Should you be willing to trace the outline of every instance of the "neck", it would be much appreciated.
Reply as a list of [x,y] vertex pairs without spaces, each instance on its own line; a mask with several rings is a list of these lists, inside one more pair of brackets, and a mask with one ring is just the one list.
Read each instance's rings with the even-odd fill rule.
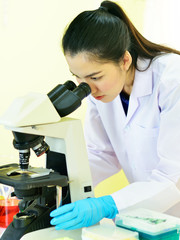
[[126,80],[125,84],[123,88],[123,91],[129,95],[131,94],[133,86],[135,74],[135,67],[131,67],[128,71],[127,73]]

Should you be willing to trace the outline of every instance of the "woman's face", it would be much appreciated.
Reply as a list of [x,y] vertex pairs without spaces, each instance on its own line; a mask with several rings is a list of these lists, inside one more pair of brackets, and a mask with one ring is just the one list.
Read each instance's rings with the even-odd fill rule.
[[116,98],[122,90],[126,83],[128,72],[124,65],[125,65],[124,59],[117,64],[111,62],[105,63],[101,63],[97,61],[93,61],[88,55],[89,54],[85,53],[80,53],[74,56],[67,54],[65,56],[71,72],[76,78],[78,83],[85,82],[90,86],[91,90],[91,95],[97,100],[101,101],[105,103],[110,102]]

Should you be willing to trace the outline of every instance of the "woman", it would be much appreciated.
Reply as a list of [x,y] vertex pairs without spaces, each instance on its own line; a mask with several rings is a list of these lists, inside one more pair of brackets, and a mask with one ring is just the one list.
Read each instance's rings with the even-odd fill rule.
[[88,106],[85,129],[85,134],[90,164],[94,185],[123,169],[130,183],[128,186],[108,196],[82,200],[61,207],[51,213],[53,218],[51,222],[58,229],[74,229],[92,225],[104,218],[114,218],[119,211],[131,207],[145,207],[163,212],[167,212],[180,201],[180,194],[177,186],[180,175],[180,149],[178,144],[180,136],[180,52],[170,48],[153,43],[144,38],[136,29],[120,7],[111,1],[104,1],[98,10],[83,12],[76,17],[69,26],[64,35],[62,43],[65,56],[71,72],[76,76],[78,83],[87,82],[91,88],[91,95],[88,99]]

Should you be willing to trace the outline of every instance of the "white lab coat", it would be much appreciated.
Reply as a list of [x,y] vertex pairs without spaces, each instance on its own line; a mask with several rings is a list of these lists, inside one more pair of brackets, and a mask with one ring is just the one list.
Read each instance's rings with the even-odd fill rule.
[[[167,212],[174,206],[180,202],[180,193],[178,187],[178,181],[180,178],[180,56],[173,54],[166,54],[154,59],[150,67],[145,71],[136,71],[134,83],[130,98],[128,112],[127,116],[125,115],[119,95],[112,102],[106,103],[96,100],[90,95],[87,100],[88,102],[87,114],[85,122],[85,135],[94,185],[95,185],[123,169],[130,184],[126,187],[112,194],[119,211],[123,210],[130,207],[144,207],[163,212]],[[148,66],[149,60],[138,59],[138,65],[140,69],[144,69]]]

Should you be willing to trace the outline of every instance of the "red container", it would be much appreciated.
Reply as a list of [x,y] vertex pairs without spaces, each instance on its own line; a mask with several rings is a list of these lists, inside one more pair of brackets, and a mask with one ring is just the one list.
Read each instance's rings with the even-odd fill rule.
[[0,227],[5,228],[7,228],[9,224],[13,221],[13,216],[17,214],[19,211],[19,209],[18,204],[19,200],[15,198],[11,198],[13,199],[1,199],[0,202]]

